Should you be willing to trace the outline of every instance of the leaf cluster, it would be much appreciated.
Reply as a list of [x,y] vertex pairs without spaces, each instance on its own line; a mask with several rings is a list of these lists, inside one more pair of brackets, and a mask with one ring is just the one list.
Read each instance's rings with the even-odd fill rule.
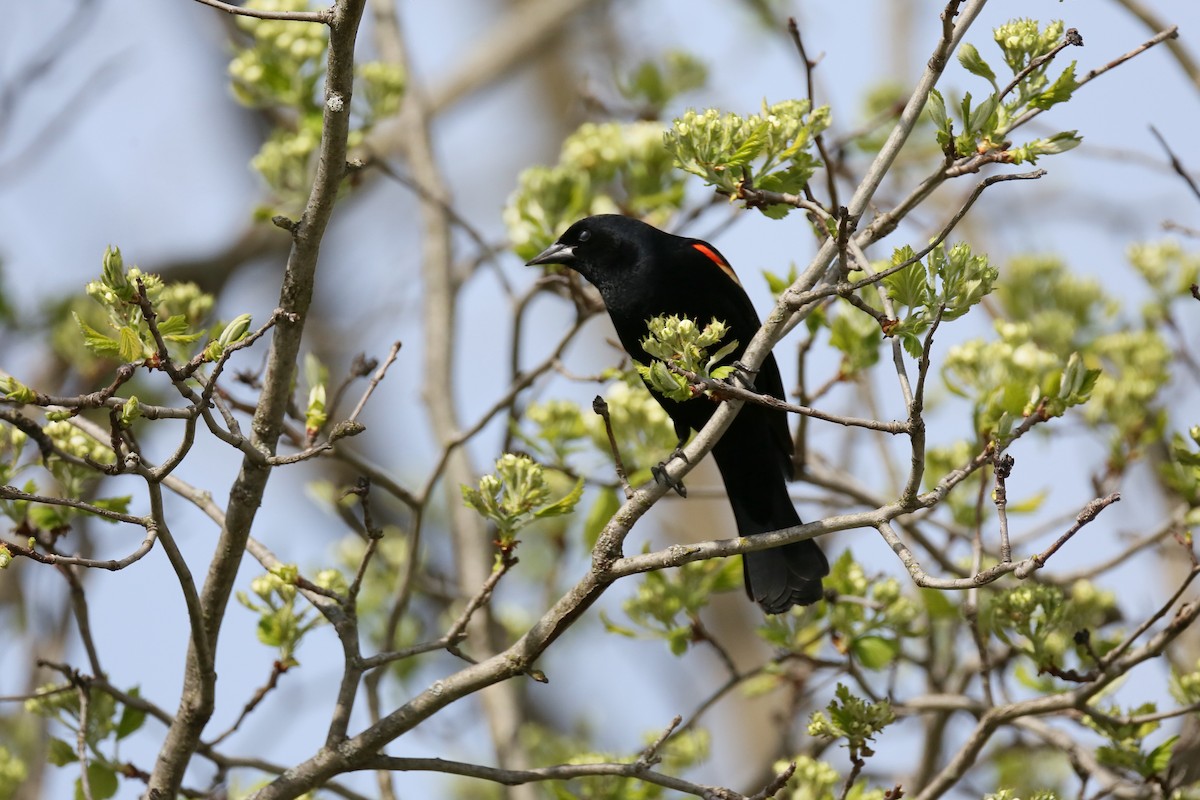
[[1117,632],[1105,629],[1117,618],[1116,598],[1111,592],[1099,590],[1088,581],[1077,581],[1068,591],[1046,584],[1024,584],[999,593],[989,594],[981,612],[981,617],[988,631],[1032,660],[1040,672],[1048,667],[1062,667],[1068,653],[1086,670],[1093,668],[1092,653],[1102,656],[1118,645],[1120,640]]
[[877,703],[862,699],[852,694],[847,686],[839,682],[835,691],[835,698],[831,700],[825,711],[816,711],[811,716],[807,731],[809,735],[845,741],[844,745],[850,750],[851,759],[857,761],[862,757],[874,755],[868,743],[874,740],[875,736],[895,720],[895,715],[889,702],[883,701]]
[[[56,721],[74,734],[70,741],[77,742],[82,737],[87,754],[87,776],[92,800],[106,800],[116,794],[119,784],[118,775],[124,773],[124,766],[119,757],[119,743],[142,727],[146,717],[145,711],[129,705],[120,704],[107,692],[87,686],[75,687],[69,684],[43,686],[38,690],[38,696],[25,702],[25,712]],[[79,760],[77,745],[52,736],[48,741],[47,758],[52,765],[59,766],[75,763]],[[74,797],[79,800],[85,797],[81,778],[76,778]],[[139,696],[139,689],[133,686],[125,694],[135,698]],[[87,695],[86,720],[83,710],[81,692]]]
[[[294,655],[305,635],[327,621],[310,606],[297,607],[297,585],[299,571],[295,564],[284,564],[252,580],[250,586],[252,594],[239,590],[235,596],[242,605],[259,616],[257,635],[260,642],[279,651],[278,661],[284,669],[300,665]],[[323,588],[343,594],[346,590],[346,583],[340,572],[330,569],[319,572],[315,582]]]
[[703,639],[696,624],[701,610],[707,607],[715,593],[730,591],[740,587],[741,572],[739,559],[725,559],[690,562],[676,570],[648,572],[639,584],[635,595],[622,603],[622,608],[636,629],[620,625],[601,615],[607,631],[629,637],[642,636],[664,640],[674,656],[682,656],[691,644]]
[[1010,90],[1000,85],[995,71],[971,43],[962,44],[958,54],[959,63],[970,72],[988,81],[992,91],[977,103],[968,91],[961,100],[955,116],[950,115],[945,98],[936,90],[931,92],[928,109],[937,132],[938,143],[949,158],[998,153],[998,160],[1011,164],[1034,163],[1041,157],[1066,152],[1083,141],[1076,131],[1066,131],[1030,141],[1015,148],[1007,141],[1010,132],[1025,113],[1045,110],[1070,99],[1078,84],[1074,60],[1052,82],[1048,74],[1051,51],[1063,41],[1064,27],[1061,21],[1052,22],[1043,28],[1033,19],[1017,19],[996,28],[994,39],[1015,82]]
[[[812,152],[814,138],[831,124],[829,110],[825,105],[812,111],[808,100],[787,100],[770,106],[764,101],[761,113],[744,117],[732,112],[722,113],[715,109],[700,111],[690,110],[675,120],[664,136],[665,146],[678,168],[700,177],[723,194],[738,196],[743,186],[779,193],[799,193],[822,163]],[[772,218],[783,218],[793,207],[785,203],[761,206],[763,213]]]
[[516,546],[516,533],[535,520],[572,513],[582,495],[583,481],[579,479],[571,491],[557,500],[550,500],[551,491],[543,467],[528,456],[505,453],[495,463],[495,472],[482,477],[477,488],[462,485],[461,489],[465,503],[495,525],[498,532],[498,543],[503,553]]
[[728,325],[714,318],[702,328],[690,318],[671,315],[655,317],[647,322],[649,335],[641,341],[642,349],[655,360],[649,365],[637,364],[637,371],[652,390],[670,399],[683,402],[692,399],[698,393],[690,379],[672,368],[704,378],[723,380],[733,372],[733,366],[720,364],[738,347],[739,342],[735,340],[726,343],[710,356],[707,349],[724,340],[728,333]]
[[[993,291],[999,272],[990,262],[986,255],[975,255],[969,245],[959,242],[947,250],[942,244],[935,247],[923,262],[917,262],[884,278],[885,289],[896,306],[905,308],[906,312],[899,324],[889,331],[890,335],[899,337],[907,352],[916,359],[923,354],[922,337],[934,320],[951,321],[961,317]],[[905,246],[894,250],[891,267],[915,259],[912,247]]]
[[[328,46],[328,27],[308,22],[260,19],[238,15],[236,25],[247,38],[246,44],[237,49],[228,69],[234,96],[246,106],[285,112],[276,116],[280,121],[251,162],[286,209],[295,209],[308,193],[322,131],[325,97],[322,89]],[[356,64],[357,92],[349,144],[353,148],[361,143],[365,134],[378,120],[397,113],[406,87],[406,72],[398,65],[376,61]],[[245,7],[269,11],[309,11],[311,0],[248,0]],[[260,209],[259,216],[268,218],[272,215],[267,209]]]
[[580,218],[601,213],[626,213],[661,226],[680,208],[683,200],[683,177],[672,168],[672,159],[663,144],[661,123],[650,121],[585,123],[565,140],[556,166],[533,166],[520,174],[517,187],[503,213],[511,245],[518,256],[528,259],[550,245],[564,229]]

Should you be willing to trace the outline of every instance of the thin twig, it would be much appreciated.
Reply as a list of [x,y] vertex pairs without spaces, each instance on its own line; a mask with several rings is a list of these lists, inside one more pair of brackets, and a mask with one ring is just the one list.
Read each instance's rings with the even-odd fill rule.
[[202,4],[225,12],[232,15],[271,20],[280,20],[326,24],[331,23],[333,12],[332,7],[321,11],[283,11],[265,10],[235,5],[217,0],[195,0]]
[[605,428],[614,462],[614,468],[627,500],[631,498],[633,494],[615,436],[607,403],[602,396],[596,395],[593,401],[593,411],[602,418]]
[[388,369],[396,360],[402,344],[399,340],[392,345],[388,355],[371,378],[366,389],[346,421],[354,422],[363,410],[371,395],[386,375]]
[[1171,167],[1185,182],[1195,196],[1200,200],[1200,189],[1195,180],[1187,170],[1182,162],[1168,144],[1163,136],[1155,126],[1151,125],[1150,130],[1167,154]]

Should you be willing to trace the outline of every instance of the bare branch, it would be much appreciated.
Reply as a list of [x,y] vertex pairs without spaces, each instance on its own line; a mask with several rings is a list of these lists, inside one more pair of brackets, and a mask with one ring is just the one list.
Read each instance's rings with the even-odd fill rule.
[[219,0],[195,0],[202,4],[233,15],[249,17],[258,19],[277,20],[318,23],[328,25],[332,24],[336,14],[335,5],[321,11],[282,11],[264,10],[239,6]]

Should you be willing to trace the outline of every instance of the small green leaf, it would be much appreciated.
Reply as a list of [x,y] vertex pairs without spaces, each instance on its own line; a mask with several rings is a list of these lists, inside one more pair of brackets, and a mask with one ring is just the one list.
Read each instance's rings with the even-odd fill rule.
[[144,350],[143,344],[136,330],[127,325],[120,327],[117,344],[119,358],[126,362],[134,362],[142,359]]
[[63,740],[55,737],[50,737],[47,755],[48,762],[56,766],[62,766],[77,761],[77,756],[75,749],[69,744]]
[[[146,717],[146,712],[125,704],[120,718],[116,727],[116,739],[122,739],[135,732],[143,725]],[[127,693],[132,697],[140,697],[140,691],[138,687],[134,687]]]
[[1143,777],[1150,777],[1162,774],[1168,766],[1173,752],[1174,746],[1180,736],[1176,735],[1170,737],[1152,750],[1147,754],[1146,763],[1147,770]]
[[1043,489],[1026,499],[1015,503],[1009,503],[1007,508],[1010,513],[1032,513],[1038,510],[1048,496],[1049,490]]
[[636,631],[628,627],[622,626],[614,622],[605,612],[601,611],[599,616],[607,632],[630,638],[637,638],[638,635]]
[[[87,774],[91,800],[107,800],[116,794],[118,787],[118,779],[113,769],[108,765],[96,762],[90,762],[87,767]],[[85,800],[81,779],[77,779],[75,786],[75,794],[76,800]]]
[[581,476],[569,493],[557,501],[538,510],[534,514],[534,518],[544,518],[558,516],[571,513],[581,497],[583,492],[584,480]]
[[125,495],[106,498],[99,498],[93,501],[93,505],[103,509],[123,514],[128,512],[129,505],[132,499],[132,495]]
[[120,350],[117,341],[99,332],[84,322],[76,312],[72,314],[84,337],[84,346],[100,357],[118,357]]
[[969,43],[965,43],[959,48],[958,57],[960,64],[970,72],[987,80],[992,84],[993,88],[997,88],[995,73],[982,57],[976,47]]
[[1079,85],[1075,75],[1076,62],[1072,61],[1049,88],[1036,95],[1029,100],[1029,105],[1039,109],[1045,110],[1055,105],[1069,100]]
[[896,641],[878,636],[862,636],[852,642],[850,649],[854,656],[864,667],[874,670],[882,669],[890,665],[895,659],[899,651],[899,646]]
[[188,322],[185,315],[180,314],[161,319],[158,323],[158,330],[163,337],[169,339],[176,336],[185,335],[188,330]]
[[761,153],[766,144],[767,136],[770,127],[768,122],[762,121],[750,134],[729,158],[726,163],[726,167],[745,167],[757,156]]
[[930,93],[927,107],[930,118],[938,132],[938,142],[944,145],[943,136],[947,140],[949,139],[951,124],[947,112],[944,98],[938,90],[934,89]]
[[993,93],[987,96],[976,108],[972,110],[965,124],[969,131],[975,133],[989,133],[992,126],[992,118],[995,113],[999,103],[997,94]]

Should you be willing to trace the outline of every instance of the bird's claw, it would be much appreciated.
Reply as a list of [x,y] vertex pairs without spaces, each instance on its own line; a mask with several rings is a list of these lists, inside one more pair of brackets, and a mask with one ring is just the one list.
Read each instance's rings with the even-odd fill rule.
[[677,447],[667,459],[650,468],[651,473],[657,483],[675,491],[681,497],[687,498],[687,489],[682,482],[670,476],[666,469],[672,460],[679,459],[686,463],[690,463],[681,446]]

